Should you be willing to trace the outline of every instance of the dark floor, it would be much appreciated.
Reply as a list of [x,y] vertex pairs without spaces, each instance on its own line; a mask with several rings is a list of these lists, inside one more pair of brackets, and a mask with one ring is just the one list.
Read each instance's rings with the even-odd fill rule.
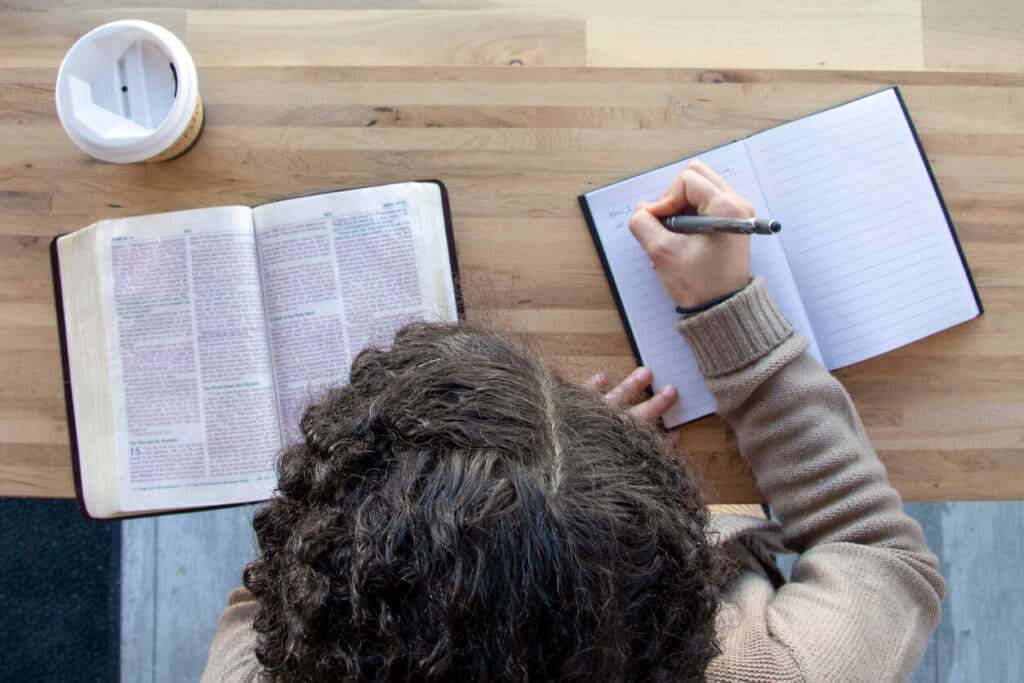
[[82,518],[73,499],[0,499],[0,681],[24,683],[63,681],[106,683],[117,679],[119,667],[120,559],[121,528],[117,523],[89,523]]

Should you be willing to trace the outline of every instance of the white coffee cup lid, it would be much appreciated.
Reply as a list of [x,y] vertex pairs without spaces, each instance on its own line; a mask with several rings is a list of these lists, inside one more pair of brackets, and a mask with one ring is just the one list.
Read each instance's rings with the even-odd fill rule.
[[83,151],[102,160],[124,163],[141,161],[158,155],[177,140],[189,124],[198,103],[198,82],[194,61],[183,43],[169,31],[153,23],[136,20],[121,20],[98,26],[78,40],[64,58],[57,77],[56,102],[59,118],[68,135]]

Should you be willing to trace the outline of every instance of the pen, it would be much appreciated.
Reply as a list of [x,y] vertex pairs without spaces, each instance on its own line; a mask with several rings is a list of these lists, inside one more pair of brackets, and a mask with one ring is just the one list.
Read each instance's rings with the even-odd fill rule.
[[661,223],[669,230],[676,233],[689,234],[729,233],[748,234],[763,234],[768,235],[778,233],[781,229],[781,223],[775,220],[763,218],[739,218],[704,216],[678,215],[660,219]]

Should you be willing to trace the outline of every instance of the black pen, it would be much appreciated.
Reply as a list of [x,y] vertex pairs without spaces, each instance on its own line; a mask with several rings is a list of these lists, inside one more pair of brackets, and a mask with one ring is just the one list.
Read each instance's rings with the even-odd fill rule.
[[779,221],[763,218],[738,218],[705,216],[677,215],[659,219],[662,224],[669,230],[676,233],[693,234],[727,233],[771,235],[780,232],[782,226]]

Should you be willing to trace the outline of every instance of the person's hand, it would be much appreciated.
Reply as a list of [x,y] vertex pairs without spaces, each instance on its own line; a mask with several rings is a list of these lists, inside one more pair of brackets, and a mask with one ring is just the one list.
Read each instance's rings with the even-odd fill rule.
[[673,385],[667,385],[652,397],[638,403],[637,402],[644,394],[645,389],[651,385],[653,378],[652,371],[645,367],[637,367],[623,381],[613,388],[609,389],[610,383],[605,373],[599,373],[590,378],[585,385],[603,395],[604,400],[611,406],[621,410],[626,410],[636,419],[653,424],[669,410],[678,400],[678,391]]
[[657,202],[640,204],[628,223],[630,230],[648,255],[670,297],[680,306],[687,308],[695,307],[743,288],[750,279],[749,235],[730,234],[688,235],[671,233],[657,219],[684,213],[729,217],[747,218],[755,215],[753,207],[708,166],[699,161],[690,161]]

